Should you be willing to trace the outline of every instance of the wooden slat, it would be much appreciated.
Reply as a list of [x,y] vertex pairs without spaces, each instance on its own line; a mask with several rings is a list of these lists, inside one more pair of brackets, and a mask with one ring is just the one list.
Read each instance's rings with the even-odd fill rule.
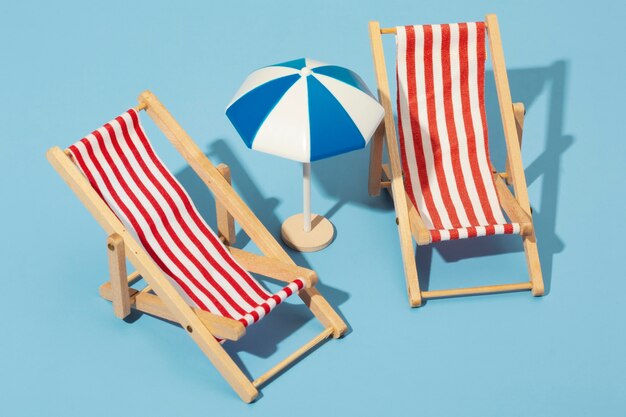
[[383,34],[395,34],[397,33],[397,29],[394,27],[392,28],[384,28],[380,29],[380,33]]
[[[517,133],[517,129],[502,46],[501,38],[497,18],[494,14],[486,15],[486,20],[491,56],[496,88],[500,109],[507,151],[507,158],[511,183],[512,183],[515,197],[522,209],[527,213],[531,213],[525,175],[521,157],[520,144]],[[538,252],[535,233],[529,236],[524,236],[523,240],[529,274],[531,278],[533,295],[539,296],[544,294],[544,286]]]
[[[520,153],[521,155],[522,138],[523,134],[523,130],[525,115],[525,107],[523,103],[519,102],[517,103],[513,103],[513,110],[516,124],[516,128],[518,140],[520,148]],[[509,165],[508,159],[507,157],[505,170],[506,176],[506,181],[508,185],[512,184],[512,178],[513,176],[510,170]]]
[[379,23],[372,20],[369,24],[369,30],[374,64],[378,88],[378,96],[385,112],[384,120],[386,144],[391,166],[391,186],[398,223],[398,229],[406,282],[410,306],[415,307],[421,305],[421,298],[410,227],[406,196],[403,184],[401,166],[392,105],[382,42]]
[[524,211],[510,191],[508,187],[502,178],[498,174],[494,174],[493,176],[499,202],[501,206],[511,221],[515,223],[519,223],[521,229],[520,234],[524,236],[532,235],[533,229],[532,221],[529,214]]
[[[296,264],[254,214],[184,130],[151,92],[145,91],[139,97],[140,103],[146,103],[148,114],[212,192],[217,200],[219,200],[256,245],[264,255],[274,258],[286,263]],[[309,288],[299,292],[299,296],[323,325],[334,329],[333,337],[339,337],[347,331],[347,325],[322,296],[316,288]]]
[[162,272],[141,246],[125,228],[116,216],[91,186],[65,153],[59,147],[54,147],[47,151],[48,160],[74,192],[81,201],[108,234],[118,233],[125,243],[127,257],[153,289],[167,308],[173,315],[175,320],[183,327],[205,354],[211,362],[244,401],[251,402],[258,396],[258,392],[251,382],[217,341],[201,320],[172,286]]
[[297,278],[302,278],[306,283],[306,289],[316,284],[318,279],[315,271],[295,265],[286,263],[269,257],[257,255],[234,247],[228,247],[228,249],[235,259],[242,267],[250,272],[255,273],[286,282],[290,282]]
[[378,98],[386,112],[383,121],[385,125],[385,135],[391,168],[391,188],[398,221],[398,234],[400,238],[400,249],[402,253],[402,262],[404,266],[404,274],[411,307],[417,307],[422,304],[414,252],[409,221],[409,213],[406,201],[406,195],[402,178],[402,167],[400,163],[400,155],[398,149],[398,142],[389,89],[389,81],[387,77],[387,68],[385,64],[385,57],[382,39],[380,33],[380,23],[371,21],[369,25],[376,80],[378,87]]
[[482,286],[466,288],[462,288],[443,290],[437,290],[423,291],[421,296],[425,299],[432,299],[449,297],[471,295],[475,295],[495,293],[519,291],[528,290],[532,289],[532,282],[524,282],[526,283],[506,284],[500,285]]
[[524,210],[530,212],[529,202],[517,131],[512,102],[498,24],[496,16],[492,14],[486,16],[486,21],[488,28],[488,36],[496,88],[506,143],[507,153],[507,159],[509,166],[509,175],[511,178],[516,198]]
[[[425,225],[419,213],[409,197],[407,192],[406,199],[410,226],[413,237],[419,246],[426,245],[431,243],[431,235],[428,229]],[[390,178],[390,169],[388,165],[384,163],[383,168],[383,178]],[[391,193],[390,188],[389,191]]]
[[[235,243],[236,237],[234,219],[227,210],[220,202],[217,198],[215,201],[216,207],[217,229],[218,235],[226,245],[231,245]],[[231,183],[231,175],[229,167],[225,164],[221,163],[216,167],[219,172],[230,185]]]
[[380,194],[381,186],[381,171],[384,134],[384,123],[381,123],[378,127],[373,136],[370,148],[369,172],[368,191],[370,196],[377,196]]
[[140,271],[133,271],[132,273],[128,275],[127,280],[129,286],[130,286],[137,282],[141,280],[142,278],[139,272]]
[[120,235],[116,234],[112,234],[107,239],[107,244],[109,264],[110,282],[112,293],[112,302],[114,313],[118,318],[126,318],[130,313],[129,283],[127,279],[126,264],[125,247],[124,242]]
[[[196,308],[192,308],[199,318],[215,337],[222,339],[233,340],[238,340],[245,335],[246,331],[245,326],[239,321],[216,315],[210,313]],[[131,307],[136,310],[170,321],[177,322],[176,317],[157,296],[144,289],[140,291],[130,288],[127,292],[130,302]],[[111,284],[108,281],[100,286],[99,293],[104,299],[111,301],[114,294]]]
[[317,345],[332,335],[334,329],[330,328],[327,328],[314,338],[280,362],[260,377],[253,381],[253,385],[258,388],[286,368],[295,361]]

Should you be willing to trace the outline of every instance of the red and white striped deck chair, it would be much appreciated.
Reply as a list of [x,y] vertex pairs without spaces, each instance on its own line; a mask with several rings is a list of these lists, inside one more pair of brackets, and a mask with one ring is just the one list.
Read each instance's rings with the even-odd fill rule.
[[[314,271],[296,266],[286,253],[236,193],[230,184],[230,174],[227,165],[214,166],[195,144],[154,95],[146,91],[139,96],[139,106],[126,112],[63,151],[56,146],[46,153],[49,161],[87,207],[109,235],[107,242],[111,280],[100,287],[100,294],[113,302],[114,312],[120,319],[129,315],[131,308],[177,322],[185,329],[243,400],[249,402],[257,397],[259,387],[307,351],[330,336],[339,337],[347,330],[347,326],[314,287],[317,277]],[[258,321],[289,296],[297,293],[323,324],[325,330],[288,358],[254,381],[250,381],[220,345],[226,340],[237,340],[245,334],[246,327]],[[219,237],[211,229],[200,215],[185,190],[155,153],[139,121],[139,112],[144,109],[215,194]],[[236,220],[266,256],[259,256],[231,247],[235,240],[234,220]],[[287,283],[282,289],[274,294],[267,291],[249,272],[257,273]],[[148,285],[138,292],[131,285],[143,278]],[[126,257],[135,266],[136,272],[126,275]]]
[[[487,15],[485,22],[411,26],[381,29],[378,22],[370,22],[370,32],[380,100],[386,111],[384,122],[373,141],[370,163],[369,193],[378,196],[382,187],[390,187],[394,199],[409,297],[411,306],[420,306],[423,299],[524,290],[531,290],[534,296],[543,295],[544,290],[520,149],[524,112],[523,103],[512,104],[496,15]],[[522,236],[530,278],[528,282],[446,290],[420,291],[411,234],[420,246],[442,241],[494,235],[498,234],[518,234]],[[506,142],[507,164],[505,172],[497,173],[490,161],[484,94],[485,61],[487,57],[485,39],[487,35]],[[400,142],[398,147],[381,34],[395,34],[397,49],[397,108]],[[382,164],[382,148],[383,134],[386,140],[390,164]],[[507,182],[513,186],[514,194],[508,189]]]

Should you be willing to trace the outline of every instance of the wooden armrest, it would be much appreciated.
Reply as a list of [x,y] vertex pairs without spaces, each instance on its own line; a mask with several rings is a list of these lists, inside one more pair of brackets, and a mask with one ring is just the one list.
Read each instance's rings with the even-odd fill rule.
[[[246,331],[245,326],[239,321],[210,313],[196,308],[191,308],[210,332],[217,338],[236,341],[245,335]],[[178,322],[175,316],[166,306],[157,295],[144,291],[140,291],[130,288],[129,291],[131,308],[174,322]],[[99,292],[102,297],[108,300],[112,300],[113,294],[110,281],[100,286]]]
[[493,175],[499,202],[501,206],[512,222],[520,224],[521,231],[521,235],[528,236],[533,233],[533,226],[531,217],[520,205],[507,186],[499,174],[496,173]]
[[[426,245],[431,243],[431,237],[430,232],[424,223],[420,215],[407,194],[406,198],[407,202],[411,233],[418,245]],[[391,178],[390,168],[388,164],[383,164],[382,168],[383,172],[383,180]],[[388,188],[388,189],[391,194],[391,188]]]
[[317,283],[318,279],[317,274],[312,270],[295,265],[286,263],[269,257],[258,255],[233,247],[228,247],[229,251],[241,266],[248,271],[286,282],[290,282],[297,278],[302,278],[305,282],[305,288],[313,287]]
[[[230,245],[235,244],[236,237],[234,219],[232,215],[228,211],[225,206],[220,203],[219,199],[215,197],[218,236],[225,244]],[[229,185],[231,185],[231,175],[229,167],[226,164],[222,163],[217,166],[218,172],[222,175]]]

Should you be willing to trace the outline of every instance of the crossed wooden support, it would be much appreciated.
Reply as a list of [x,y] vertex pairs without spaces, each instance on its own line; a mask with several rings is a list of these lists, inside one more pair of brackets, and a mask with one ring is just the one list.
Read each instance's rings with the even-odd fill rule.
[[[486,16],[485,23],[487,29],[496,89],[501,113],[507,152],[506,168],[505,172],[499,173],[492,167],[496,189],[501,207],[512,221],[520,224],[523,243],[530,281],[519,283],[440,290],[422,291],[420,288],[412,238],[420,245],[427,245],[431,243],[431,236],[420,215],[409,199],[404,188],[403,176],[382,41],[382,34],[396,34],[396,28],[381,28],[379,22],[371,21],[369,28],[379,99],[385,110],[385,118],[374,136],[371,147],[368,190],[370,195],[377,196],[384,187],[392,194],[396,212],[400,244],[410,305],[414,307],[420,306],[425,299],[526,290],[530,290],[534,296],[544,295],[544,287],[524,170],[520,150],[525,111],[523,103],[512,103],[497,17],[492,14]],[[389,157],[389,165],[382,163],[383,147],[384,139]],[[509,189],[509,185],[513,187],[513,192]]]
[[[109,257],[110,279],[100,287],[101,297],[112,301],[114,313],[117,317],[124,318],[134,309],[178,323],[194,341],[242,399],[247,402],[253,401],[258,395],[258,388],[268,381],[322,341],[330,337],[339,338],[346,332],[347,326],[337,313],[315,287],[317,276],[314,271],[297,266],[230,185],[230,172],[226,165],[214,166],[156,97],[148,90],[139,95],[138,111],[145,110],[150,117],[191,166],[215,196],[218,230],[219,236],[238,262],[247,270],[281,281],[288,282],[300,277],[307,283],[298,295],[324,327],[322,332],[257,379],[251,381],[227,353],[217,339],[237,341],[246,334],[242,323],[189,306],[172,285],[143,247],[125,227],[92,187],[64,151],[57,147],[51,148],[47,153],[48,160],[108,234],[107,247]],[[261,251],[263,256],[253,254],[230,246],[235,242],[235,220]],[[139,291],[131,287],[142,278],[148,285]],[[126,268],[126,259],[137,269],[129,275]]]

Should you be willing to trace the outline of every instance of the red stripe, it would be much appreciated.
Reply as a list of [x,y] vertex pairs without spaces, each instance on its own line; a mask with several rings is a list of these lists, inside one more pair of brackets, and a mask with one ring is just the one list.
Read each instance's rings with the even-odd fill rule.
[[469,82],[469,71],[468,54],[477,52],[475,51],[468,51],[469,44],[468,39],[468,31],[467,24],[463,23],[459,25],[459,44],[460,62],[461,84],[461,96],[465,129],[467,140],[469,159],[472,174],[483,212],[488,223],[492,224],[496,222],[491,209],[485,187],[481,176],[478,157],[476,147],[478,146],[471,113]]
[[[81,167],[87,167],[76,145],[71,145],[69,149],[72,155],[73,160]],[[83,171],[87,177],[88,180],[94,190],[95,190],[102,200],[106,202],[93,176],[88,170],[83,169]]]
[[[172,232],[172,226],[169,219],[156,199],[139,177],[134,165],[130,163],[120,146],[113,128],[109,123],[104,126],[113,140],[112,144],[117,156],[135,184],[156,213],[159,219],[164,226],[165,232],[172,240],[178,250],[182,252],[185,258],[190,262],[202,273],[205,278],[212,279],[211,274],[191,252],[176,233]],[[99,142],[103,155],[114,172],[118,181],[148,224],[150,229],[161,247],[165,249],[171,261],[178,261],[177,265],[182,263],[169,248],[158,229],[158,228],[143,202],[132,190],[113,162],[108,150],[103,143]],[[233,300],[231,296],[218,285],[213,285],[214,289],[224,298],[225,302],[239,314],[243,315],[247,312],[237,303]],[[187,277],[199,291],[208,296],[213,295],[210,290],[200,283],[192,274],[188,273]],[[116,120],[120,125],[127,144],[131,146],[132,142],[125,127],[125,123],[121,117]],[[191,239],[192,235],[186,225],[180,224],[187,237]],[[156,188],[161,188],[161,184],[153,183]],[[144,163],[139,157],[138,161],[140,166]],[[220,307],[226,308],[220,301]],[[96,136],[99,141],[104,139]],[[162,195],[164,190],[159,190]]]
[[[205,288],[201,286],[194,276],[173,253],[168,245],[163,238],[156,225],[142,202],[132,190],[114,162],[109,152],[104,143],[104,138],[98,131],[94,135],[98,142],[99,148],[118,182],[128,196],[139,213],[145,219],[149,229],[157,242],[168,258],[172,262],[180,269],[183,274],[192,284],[212,301],[221,313],[232,317],[223,304],[212,294]],[[104,127],[110,135],[112,144],[117,154],[116,156],[120,159],[132,178],[156,211],[161,221],[168,224],[167,220],[160,209],[156,209],[158,205],[152,196],[145,191],[145,186],[138,181],[136,174],[119,148],[119,144],[115,132],[110,124],[106,124]],[[186,248],[182,247],[180,239],[176,236],[170,236],[178,248],[185,253]],[[196,268],[201,269],[200,263],[195,263],[190,259]],[[137,230],[141,229],[139,223],[133,227]],[[102,171],[101,176],[107,175]],[[238,312],[244,315],[244,311]]]
[[[188,196],[177,181],[159,160],[142,130],[135,110],[129,110],[132,123],[127,123],[123,116],[115,119],[120,126],[123,138],[118,137],[111,123],[103,126],[109,136],[104,136],[97,131],[92,133],[95,140],[85,138],[81,140],[84,146],[82,152],[75,144],[69,148],[71,155],[94,189],[107,204],[97,180],[101,181],[116,205],[135,231],[148,253],[165,273],[172,277],[186,294],[201,308],[209,310],[180,277],[174,274],[163,261],[167,259],[178,267],[187,279],[213,302],[221,315],[231,317],[225,307],[215,297],[209,288],[199,284],[193,275],[171,251],[154,221],[158,218],[174,244],[193,265],[206,277],[216,284],[214,290],[218,291],[230,306],[243,316],[239,321],[247,327],[248,323],[244,317],[250,317],[253,324],[260,319],[259,313],[253,310],[246,312],[244,305],[236,303],[232,298],[210,275],[208,269],[201,263],[205,258],[226,281],[231,288],[243,297],[251,306],[255,304],[250,295],[235,277],[227,272],[219,259],[211,255],[201,242],[198,235],[194,234],[166,185],[158,180],[154,174],[150,172],[138,146],[140,142],[155,165],[179,196],[193,221],[210,243],[214,244],[223,261],[228,262],[233,268],[264,301],[254,307],[263,309],[266,316],[273,308],[268,302],[270,297],[276,306],[296,291],[292,287],[294,282],[298,290],[304,287],[304,281],[297,279],[283,289],[285,296],[268,294],[232,257],[199,215]],[[128,197],[139,215],[143,217],[157,244],[165,254],[163,259],[157,256],[156,252],[134,214],[124,202],[112,182],[113,177]],[[198,250],[203,258],[195,256],[184,242],[172,229],[172,223],[178,223],[185,235]],[[113,175],[109,176],[95,155],[95,146],[100,151]],[[137,162],[130,160],[120,146],[121,139],[126,143]],[[172,213],[174,218],[159,205],[157,197],[160,193]],[[123,165],[130,178],[124,178],[120,170]],[[148,210],[151,205],[157,217],[152,219]],[[87,159],[95,166],[92,172],[85,159]],[[130,184],[139,189],[138,193],[133,192]],[[106,147],[108,143],[112,148],[110,152]],[[141,172],[149,182],[145,182]]]
[[[450,153],[454,177],[461,202],[465,213],[470,224],[474,225],[478,224],[465,182],[460,157],[459,144],[454,116],[452,85],[451,63],[451,59],[457,59],[457,56],[451,57],[450,42],[450,25],[441,25],[442,45],[442,67],[443,93],[446,125],[448,137],[450,145]],[[462,227],[460,223],[458,227]]]
[[248,314],[253,317],[253,322],[255,322],[259,320],[260,318],[260,316],[258,312],[254,310],[251,310]]
[[[477,237],[477,226],[470,226],[471,227],[465,227],[453,229],[431,230],[429,231],[431,235],[431,242],[439,242],[443,240],[441,233],[445,231],[449,234],[448,240],[456,240],[460,239],[460,232],[466,230],[468,238],[472,238]],[[514,233],[514,225],[510,223],[505,223],[507,224],[502,224],[503,228],[503,233],[496,233],[496,225],[484,226],[478,226],[479,227],[484,227],[485,231],[485,236],[489,236],[499,234],[510,234]]]
[[[148,226],[157,243],[171,262],[175,264],[178,268],[189,281],[213,302],[220,312],[222,314],[230,316],[225,307],[210,293],[205,289],[199,287],[199,284],[193,275],[173,253],[161,235],[153,220],[151,221],[146,209],[134,192],[131,189],[116,165],[104,144],[104,138],[97,130],[94,134],[101,152],[118,183],[130,199],[137,211],[143,218],[147,220]],[[150,245],[150,241],[146,237],[145,233],[129,208],[126,204],[119,205],[122,201],[116,191],[114,198],[124,213],[128,216],[133,218],[133,227],[138,233],[141,231],[140,239],[144,245]],[[108,190],[113,195],[111,192],[114,188],[106,173],[95,156],[91,143],[89,142],[88,153],[100,176],[104,180]],[[111,141],[114,147],[119,146],[115,133],[109,124],[104,126],[111,137]],[[193,294],[193,291],[185,285],[181,278],[177,275],[172,275],[179,285]],[[155,257],[165,266],[160,257]],[[205,309],[208,309],[204,303],[201,303]],[[174,243],[180,244],[174,239]],[[131,172],[132,178],[132,169],[128,168]],[[117,156],[122,158],[122,154]]]
[[177,194],[183,203],[190,216],[198,228],[211,243],[212,245],[233,270],[237,272],[241,278],[245,280],[258,296],[266,299],[268,295],[230,255],[199,215],[189,197],[177,181],[158,158],[155,153],[140,125],[136,112],[130,113],[135,129],[138,134],[140,141],[152,162],[157,168],[161,174],[172,188]]
[[[197,296],[162,262],[145,236],[142,230],[138,226],[137,220],[119,196],[107,177],[104,172],[99,162],[94,156],[91,143],[85,138],[80,141],[84,144],[87,155],[94,166],[98,174],[112,198],[120,209],[126,216],[131,225],[144,245],[148,253],[157,263],[161,269],[173,278],[181,287],[185,292],[197,305],[206,310],[207,308]],[[83,162],[82,152],[78,151],[80,157],[78,161],[83,171],[89,176],[93,176],[93,174],[87,165]],[[93,135],[99,134],[96,130]]]
[[[125,120],[120,117],[116,119],[120,125],[128,146],[133,154],[140,167],[148,179],[166,201],[174,216],[175,220],[185,232],[185,236],[189,239],[216,271],[229,282],[237,292],[250,306],[243,306],[234,301],[230,295],[224,291],[211,275],[209,271],[205,269],[193,254],[188,250],[184,244],[172,230],[170,226],[167,233],[178,243],[179,247],[196,267],[205,273],[205,277],[213,281],[206,281],[225,298],[231,306],[237,310],[240,314],[246,314],[244,309],[255,304],[255,303],[246,292],[242,289],[237,281],[231,277],[223,267],[212,257],[208,251],[191,230],[183,218],[182,214],[167,191],[147,167],[134,143],[129,136]],[[166,221],[168,226],[170,224],[167,216],[153,197],[148,195],[149,192],[136,174],[133,178],[144,194],[149,197],[152,204],[161,219]],[[123,162],[130,171],[131,165],[125,156],[123,156]],[[116,148],[117,152],[122,154],[122,150]]]
[[408,100],[408,105],[410,117],[410,123],[413,136],[413,141],[415,152],[416,163],[422,196],[434,227],[438,229],[444,228],[434,203],[428,180],[428,171],[426,166],[421,131],[419,123],[419,118],[417,98],[415,59],[415,28],[412,26],[406,26],[407,47],[406,50],[407,72]]
[[[429,130],[430,142],[432,150],[433,163],[442,201],[452,226],[456,228],[461,227],[456,210],[453,204],[446,179],[446,174],[443,167],[441,143],[442,137],[439,133],[437,125],[437,112],[435,98],[434,73],[433,48],[433,37],[431,25],[424,25],[424,66],[425,80],[424,85],[426,96],[427,112]],[[445,134],[443,138],[445,141]]]
[[[400,147],[401,161],[403,168],[404,175],[403,176],[405,189],[410,200],[420,215],[422,215],[419,210],[416,198],[413,192],[413,186],[407,158],[405,138],[402,120],[401,102],[400,98],[401,94],[398,89],[397,98],[397,113],[399,130]],[[398,69],[398,62],[396,62],[396,80],[398,87],[400,84]]]
[[[477,82],[479,99],[480,115],[482,123],[483,135],[483,141],[482,145],[484,149],[484,153],[486,157],[486,162],[490,167],[489,162],[491,161],[488,143],[488,125],[486,116],[485,95],[484,97],[485,85],[485,63],[486,59],[485,38],[485,22],[476,22],[477,42],[477,72],[478,78]],[[489,175],[489,178],[484,178],[483,180],[490,183],[495,190],[495,181],[493,175]],[[493,218],[493,223],[497,223],[490,209],[491,218]]]
[[441,235],[440,230],[430,230],[431,238],[431,242],[437,242],[441,241]]

